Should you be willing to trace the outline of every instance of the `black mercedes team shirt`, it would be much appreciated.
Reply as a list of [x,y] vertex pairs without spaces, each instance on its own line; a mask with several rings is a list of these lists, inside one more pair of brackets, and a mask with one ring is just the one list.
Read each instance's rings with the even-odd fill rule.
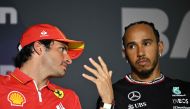
[[113,109],[190,109],[190,83],[178,80],[171,79],[163,75],[155,80],[151,82],[141,82],[133,80],[130,76],[131,75],[127,75],[126,77],[120,80],[113,85],[114,90],[115,102],[115,108]]

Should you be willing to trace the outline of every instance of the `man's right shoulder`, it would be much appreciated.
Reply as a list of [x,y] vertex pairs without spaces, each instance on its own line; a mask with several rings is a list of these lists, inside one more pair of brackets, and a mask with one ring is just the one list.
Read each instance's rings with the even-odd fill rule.
[[0,74],[0,83],[5,82],[9,80],[10,80],[10,76],[8,75],[4,75]]
[[113,84],[114,89],[116,87],[123,87],[121,86],[126,87],[127,83],[128,85],[128,80],[127,82],[126,78],[123,78],[119,80]]

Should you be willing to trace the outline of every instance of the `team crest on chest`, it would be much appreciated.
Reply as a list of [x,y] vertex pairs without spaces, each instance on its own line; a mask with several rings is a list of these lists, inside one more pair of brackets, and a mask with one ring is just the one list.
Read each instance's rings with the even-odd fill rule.
[[8,94],[7,98],[11,105],[12,106],[19,106],[23,107],[24,103],[26,103],[26,100],[23,94],[17,91],[12,91]]
[[59,98],[63,98],[64,96],[64,94],[62,90],[58,89],[57,88],[54,92],[55,96],[57,96]]

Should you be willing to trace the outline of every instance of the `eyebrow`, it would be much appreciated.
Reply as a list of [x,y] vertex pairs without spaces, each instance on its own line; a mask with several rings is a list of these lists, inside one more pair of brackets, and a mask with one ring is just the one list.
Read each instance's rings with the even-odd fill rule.
[[61,46],[66,47],[68,50],[68,43],[61,43]]
[[126,44],[126,46],[133,45],[135,44],[134,40],[133,42],[130,42]]
[[68,46],[68,43],[66,42],[58,41],[56,42],[59,42],[59,45],[64,46]]
[[[137,43],[134,41],[132,41],[128,43],[125,45],[127,46],[132,44],[133,45]],[[142,42],[149,41],[153,42],[153,39],[143,39]]]

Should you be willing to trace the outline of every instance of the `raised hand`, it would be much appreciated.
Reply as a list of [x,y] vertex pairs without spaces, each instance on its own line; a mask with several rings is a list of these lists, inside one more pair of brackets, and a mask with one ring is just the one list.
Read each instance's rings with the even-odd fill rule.
[[89,58],[90,63],[96,68],[92,68],[86,65],[84,65],[84,67],[87,71],[91,72],[94,76],[90,76],[84,73],[81,75],[88,80],[94,82],[92,83],[96,84],[97,89],[99,94],[102,99],[103,102],[108,103],[112,103],[114,99],[113,92],[111,77],[112,75],[112,71],[109,71],[106,64],[105,63],[101,57],[100,56],[98,57],[99,63],[95,62],[92,58]]

